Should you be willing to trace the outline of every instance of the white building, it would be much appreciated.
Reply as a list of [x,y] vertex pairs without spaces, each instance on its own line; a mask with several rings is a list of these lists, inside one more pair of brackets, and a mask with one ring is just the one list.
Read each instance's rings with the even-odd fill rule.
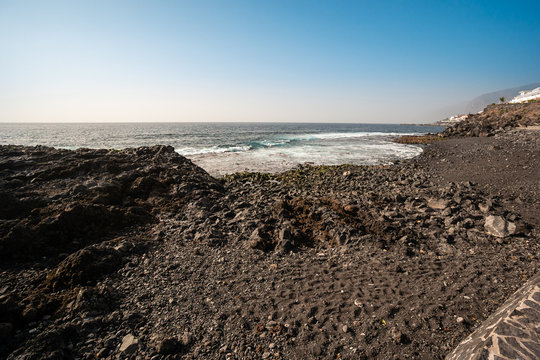
[[540,100],[540,87],[539,87],[529,91],[520,91],[520,94],[515,97],[511,100],[510,99],[510,103],[522,103],[527,102],[531,100]]

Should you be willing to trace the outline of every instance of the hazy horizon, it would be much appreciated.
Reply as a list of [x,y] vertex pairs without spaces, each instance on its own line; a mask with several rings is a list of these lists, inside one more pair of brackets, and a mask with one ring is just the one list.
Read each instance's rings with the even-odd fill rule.
[[531,83],[540,80],[540,30],[536,21],[540,4],[532,1],[450,2],[444,4],[429,2],[328,2],[294,1],[257,2],[183,1],[128,2],[12,1],[0,0],[0,118],[2,123],[83,122],[95,123],[156,122],[229,122],[422,123],[437,121],[438,110],[492,91]]

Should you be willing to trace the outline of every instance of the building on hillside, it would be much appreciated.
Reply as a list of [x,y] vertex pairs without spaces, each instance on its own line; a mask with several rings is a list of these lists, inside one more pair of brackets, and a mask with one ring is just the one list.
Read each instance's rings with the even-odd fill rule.
[[524,103],[532,100],[535,101],[540,100],[540,87],[539,87],[529,91],[520,91],[520,94],[515,97],[511,100],[510,99],[510,103]]

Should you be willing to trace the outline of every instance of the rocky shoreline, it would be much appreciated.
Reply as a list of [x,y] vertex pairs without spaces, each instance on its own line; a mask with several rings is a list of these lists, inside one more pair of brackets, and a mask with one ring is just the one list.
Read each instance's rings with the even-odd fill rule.
[[443,358],[500,306],[519,287],[538,272],[540,251],[539,166],[540,130],[507,130],[482,138],[455,138],[430,144],[420,157],[391,166],[302,166],[279,174],[239,173],[215,179],[167,146],[121,150],[60,150],[44,147],[0,146],[0,258],[0,358],[17,359],[125,359],[194,358],[217,359],[300,359]]

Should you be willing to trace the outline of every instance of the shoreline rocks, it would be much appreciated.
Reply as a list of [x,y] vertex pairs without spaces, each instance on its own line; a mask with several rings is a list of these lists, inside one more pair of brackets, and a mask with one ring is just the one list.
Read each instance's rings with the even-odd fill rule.
[[[449,182],[434,175],[440,154],[433,150],[417,159],[390,166],[303,166],[278,174],[240,173],[215,179],[166,146],[118,151],[80,149],[73,151],[36,147],[0,146],[0,196],[10,208],[0,214],[0,246],[16,259],[4,261],[0,268],[0,357],[68,356],[73,358],[138,356],[150,358],[169,355],[190,358],[272,358],[342,358],[443,357],[486,316],[497,308],[525,279],[537,273],[540,250],[537,229],[526,222],[520,212],[510,210],[505,195],[468,180]],[[537,146],[528,141],[522,146]]]

